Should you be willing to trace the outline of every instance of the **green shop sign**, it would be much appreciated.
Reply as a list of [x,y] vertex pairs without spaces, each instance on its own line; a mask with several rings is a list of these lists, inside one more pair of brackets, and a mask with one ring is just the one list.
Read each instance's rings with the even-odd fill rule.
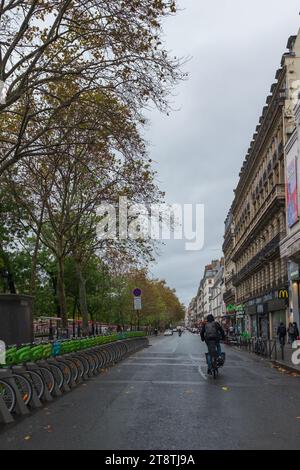
[[229,304],[228,306],[227,304],[226,311],[229,313],[237,312],[242,313],[244,312],[245,308],[244,304],[237,305],[231,304]]

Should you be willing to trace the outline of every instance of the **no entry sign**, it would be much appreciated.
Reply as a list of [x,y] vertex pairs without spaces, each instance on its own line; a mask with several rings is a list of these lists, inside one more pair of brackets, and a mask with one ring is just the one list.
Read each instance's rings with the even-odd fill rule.
[[142,293],[142,292],[140,288],[135,288],[133,291],[133,295],[136,297],[140,297]]

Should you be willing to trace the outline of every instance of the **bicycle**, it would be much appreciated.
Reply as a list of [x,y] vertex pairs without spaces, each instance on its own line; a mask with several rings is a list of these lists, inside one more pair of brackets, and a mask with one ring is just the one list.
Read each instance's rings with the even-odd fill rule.
[[[16,347],[9,349],[6,355],[6,365],[1,366],[1,370],[5,372],[5,370],[9,371],[19,391],[23,401],[26,406],[30,404],[33,396],[33,387],[37,386],[37,388],[40,392],[41,383],[38,376],[34,372],[31,376],[31,372],[27,371],[20,370],[16,371],[10,363],[13,357],[14,364],[18,364],[16,357],[18,351]],[[31,347],[27,346],[22,348],[20,357],[22,358],[22,354],[26,350]],[[7,381],[1,377],[7,384]]]
[[[18,348],[14,346],[10,347],[6,354],[6,365],[3,367],[10,371],[11,377],[14,378],[25,405],[29,405],[32,400],[34,390],[41,401],[48,396],[44,396],[46,389],[52,394],[58,395],[60,390],[65,391],[82,380],[97,374],[105,367],[117,362],[136,349],[137,338],[143,335],[139,332],[122,334],[122,339],[132,339],[127,344],[113,344],[120,339],[119,335],[113,334],[105,337],[101,336],[65,340],[39,344],[25,344]],[[8,385],[2,385],[2,393],[7,403],[13,403],[13,392]],[[6,377],[2,377],[4,382]]]
[[223,367],[225,362],[225,353],[221,353],[220,357],[219,355],[218,357],[217,348],[217,343],[214,341],[208,341],[207,344],[208,349],[208,353],[206,353],[206,357],[207,365],[209,365],[208,357],[210,356],[211,360],[211,365],[210,372],[214,379],[216,379],[219,373],[219,368]]
[[[30,384],[35,390],[39,399],[42,399],[46,386],[51,394],[55,385],[55,378],[52,372],[48,368],[41,366],[35,369],[35,363],[38,359],[42,359],[46,355],[49,355],[49,348],[46,354],[45,353],[44,345],[22,345],[20,348],[12,347],[6,352],[6,363],[5,368],[11,370],[14,376],[16,375],[14,367],[19,366],[23,367],[24,371],[19,371],[21,375],[31,382]],[[23,395],[23,400],[25,404],[29,404],[28,400],[25,399],[26,395]],[[34,364],[30,363],[34,361]]]
[[11,385],[3,379],[0,379],[0,399],[2,399],[8,410],[11,414],[14,410],[16,405],[16,395],[15,391]]

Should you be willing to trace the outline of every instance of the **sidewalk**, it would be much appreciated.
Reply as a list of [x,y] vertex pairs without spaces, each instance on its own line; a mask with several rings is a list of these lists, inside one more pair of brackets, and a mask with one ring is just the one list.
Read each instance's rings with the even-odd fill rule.
[[[292,355],[295,351],[290,344],[286,344],[284,348],[283,360],[280,346],[278,344],[277,353],[277,358],[273,357],[271,358],[251,352],[244,348],[241,348],[237,346],[232,346],[235,350],[240,351],[247,353],[252,356],[264,358],[266,360],[272,363],[276,366],[284,368],[292,372],[300,373],[300,365],[293,364],[292,359]],[[298,356],[300,359],[300,351]]]
[[[277,360],[272,361],[273,363],[277,365],[288,369],[294,372],[299,372],[300,374],[300,365],[297,365],[293,364],[292,359],[292,355],[295,351],[295,349],[293,349],[291,345],[287,344],[284,349],[284,359],[281,358],[281,352],[279,349]],[[300,353],[299,356],[300,358]]]

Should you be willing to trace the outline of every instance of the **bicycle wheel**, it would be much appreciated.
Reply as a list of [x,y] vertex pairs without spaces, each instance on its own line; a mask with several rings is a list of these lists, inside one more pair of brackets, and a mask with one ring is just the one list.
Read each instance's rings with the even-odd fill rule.
[[96,371],[98,362],[94,355],[89,351],[87,352],[85,352],[85,356],[89,362],[90,368],[90,370],[93,374]]
[[75,362],[68,358],[66,360],[68,365],[69,365],[71,370],[73,381],[76,383],[78,381],[79,375],[79,371]]
[[88,360],[82,352],[77,352],[78,356],[74,356],[76,357],[80,360],[83,366],[84,370],[84,374],[88,374],[90,370],[90,365]]
[[27,376],[28,376],[31,383],[39,399],[40,399],[43,397],[45,390],[45,384],[42,377],[41,376],[38,372],[32,370],[28,370]]
[[70,383],[72,379],[76,382],[78,378],[79,373],[77,368],[75,364],[69,359],[65,358],[60,358],[56,360],[59,362],[59,363],[64,365],[70,372],[70,381],[69,378],[67,379],[66,380],[68,384]]
[[32,398],[33,389],[32,391],[32,385],[28,379],[23,375],[19,374],[13,374],[13,378],[20,393],[23,401],[25,405],[29,405],[30,402]]
[[97,351],[96,352],[99,359],[99,371],[101,371],[101,369],[105,366],[106,362],[106,356],[104,354],[102,349],[97,349]]
[[52,363],[49,363],[49,367],[54,377],[56,383],[59,389],[61,389],[63,385],[64,380],[64,376],[59,366]]
[[39,370],[41,374],[43,380],[50,394],[53,392],[55,385],[55,378],[53,374],[50,370],[45,367],[40,367],[39,365]]
[[78,357],[74,356],[70,356],[70,359],[74,364],[75,365],[78,372],[80,378],[82,378],[85,372],[84,364],[82,362]]
[[13,388],[10,384],[5,381],[1,379],[0,382],[0,398],[2,399],[6,406],[9,412],[12,413],[14,410],[16,403],[16,396],[15,392]]
[[61,360],[56,360],[56,364],[60,369],[63,375],[63,377],[66,383],[69,385],[71,381],[72,377],[72,373],[70,368],[68,364],[65,362]]
[[106,366],[108,366],[111,362],[112,361],[111,356],[107,348],[108,347],[104,348],[103,347],[103,351],[106,357]]
[[100,369],[101,369],[103,360],[101,355],[99,351],[100,350],[94,349],[91,351],[94,356],[96,360],[96,369],[98,373]]

